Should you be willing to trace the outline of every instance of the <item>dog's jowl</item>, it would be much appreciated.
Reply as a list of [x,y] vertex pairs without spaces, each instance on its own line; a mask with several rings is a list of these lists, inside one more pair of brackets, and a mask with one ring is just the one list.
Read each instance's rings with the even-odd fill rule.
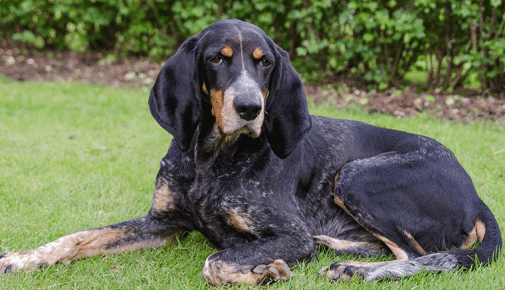
[[373,126],[355,121],[333,119],[309,115],[301,80],[289,61],[288,54],[254,25],[237,20],[226,20],[215,23],[184,42],[161,70],[149,98],[149,106],[154,119],[174,137],[168,152],[162,160],[155,182],[153,204],[147,216],[104,227],[76,232],[30,251],[2,254],[0,258],[0,274],[68,262],[84,257],[163,246],[190,231],[199,231],[219,250],[202,262],[203,275],[211,285],[243,283],[264,284],[291,278],[290,266],[317,259],[317,247],[328,247],[337,255],[344,253],[370,257],[392,252],[396,261],[368,263],[351,261],[334,262],[319,273],[335,280],[356,277],[372,280],[410,276],[422,269],[436,272],[475,266],[475,257],[483,264],[489,264],[502,248],[500,231],[494,216],[478,196],[471,179],[450,151],[435,140],[417,135]]

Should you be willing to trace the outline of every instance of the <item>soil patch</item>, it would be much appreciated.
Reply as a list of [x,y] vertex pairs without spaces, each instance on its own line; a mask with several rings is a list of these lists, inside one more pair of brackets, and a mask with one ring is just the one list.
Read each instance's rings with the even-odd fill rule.
[[[417,93],[411,90],[403,91],[392,89],[382,92],[368,92],[348,81],[340,80],[329,85],[321,86],[304,85],[307,96],[318,102],[326,101],[331,105],[341,108],[360,106],[372,112],[395,115],[399,118],[417,115],[422,112],[427,112],[441,119],[465,122],[473,122],[490,121],[505,125],[505,100],[492,97],[482,98],[476,90],[464,90],[456,91],[451,94],[439,91]],[[86,54],[77,54],[69,52],[35,51],[22,51],[16,48],[0,48],[0,74],[17,81],[51,81],[80,82],[100,84],[116,87],[125,85],[140,86],[149,88],[153,85],[157,75],[164,63],[154,63],[147,58],[115,58],[98,53]]]

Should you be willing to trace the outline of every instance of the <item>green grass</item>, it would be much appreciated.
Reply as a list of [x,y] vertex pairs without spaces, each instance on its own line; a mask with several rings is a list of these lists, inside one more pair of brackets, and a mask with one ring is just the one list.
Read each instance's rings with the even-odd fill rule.
[[[16,83],[0,78],[0,253],[32,249],[66,234],[83,229],[102,226],[145,215],[150,206],[154,181],[160,160],[166,152],[171,138],[151,117],[147,105],[148,92],[134,89],[118,89],[80,84],[52,83]],[[30,274],[26,273],[9,274],[0,277],[0,289],[72,288],[127,289],[198,289],[209,288],[201,273],[205,257],[217,251],[200,233],[192,233],[189,237],[165,248],[116,255],[94,257],[78,261],[68,266],[59,265]],[[368,114],[360,110],[336,111],[328,105],[314,105],[310,102],[310,110],[314,114],[359,120],[381,126],[418,133],[436,138],[452,150],[472,177],[480,195],[495,214],[501,227],[505,228],[505,178],[498,175],[505,174],[505,128],[491,124],[466,125],[439,121],[425,115],[400,120],[394,117]],[[269,289],[468,289],[505,289],[505,279],[503,272],[505,261],[503,257],[495,264],[472,271],[453,274],[443,273],[439,275],[422,273],[401,281],[372,283],[353,281],[349,283],[334,283],[318,276],[316,271],[332,262],[353,257],[336,257],[326,252],[320,252],[319,261],[293,269],[294,275],[290,281],[273,285]]]

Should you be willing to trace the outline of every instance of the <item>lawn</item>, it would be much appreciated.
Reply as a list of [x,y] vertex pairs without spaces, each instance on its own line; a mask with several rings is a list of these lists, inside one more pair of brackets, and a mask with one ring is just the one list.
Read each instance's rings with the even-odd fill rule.
[[[154,181],[160,160],[167,151],[171,137],[151,118],[147,104],[148,91],[129,88],[112,88],[81,84],[25,82],[17,83],[4,79],[0,80],[0,253],[29,250],[78,230],[102,226],[145,215],[151,204]],[[141,289],[203,289],[209,287],[201,273],[205,258],[217,250],[198,233],[192,233],[185,239],[164,248],[107,256],[100,256],[78,261],[68,266],[59,265],[30,274],[20,273],[0,276],[0,289],[60,288]],[[390,116],[371,115],[361,110],[336,110],[327,104],[314,105],[310,103],[311,114],[359,120],[380,126],[413,132],[435,138],[452,150],[473,179],[478,192],[494,213],[502,229],[505,229],[505,127],[487,123],[466,125],[441,121],[422,114],[415,118],[398,119]],[[318,270],[334,261],[354,257],[337,257],[322,250],[318,262],[294,268],[292,280],[274,285],[268,289],[499,289],[505,288],[505,258],[501,257],[497,263],[468,272],[433,274],[421,273],[405,280],[370,283],[354,280],[349,283],[334,283],[317,275]]]

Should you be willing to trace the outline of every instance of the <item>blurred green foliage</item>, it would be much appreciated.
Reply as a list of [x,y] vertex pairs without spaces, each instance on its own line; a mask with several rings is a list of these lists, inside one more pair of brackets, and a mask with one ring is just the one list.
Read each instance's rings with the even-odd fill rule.
[[164,59],[171,55],[183,41],[212,23],[221,19],[236,18],[250,22],[260,27],[276,42],[289,52],[295,67],[310,80],[316,81],[321,78],[338,75],[350,75],[361,78],[383,90],[391,86],[400,87],[405,83],[405,74],[413,70],[421,70],[427,73],[426,88],[453,89],[462,86],[470,73],[477,73],[483,92],[501,93],[505,92],[505,3],[501,0],[419,0],[413,1],[393,0],[379,1],[357,0],[246,0],[242,1],[220,0],[43,0],[10,0],[0,2],[0,39],[8,42],[14,40],[39,48],[64,49],[80,52],[101,50],[124,55],[146,55],[156,60]]

